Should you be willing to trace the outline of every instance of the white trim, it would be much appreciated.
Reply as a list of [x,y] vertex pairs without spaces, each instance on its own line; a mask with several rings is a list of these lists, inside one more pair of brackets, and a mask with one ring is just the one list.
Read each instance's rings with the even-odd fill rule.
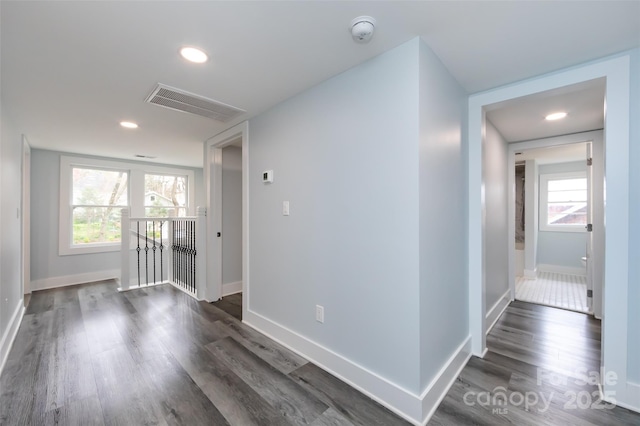
[[543,264],[537,264],[537,270],[543,272],[557,273],[571,275],[586,277],[586,268],[576,267],[570,267],[561,265]]
[[640,384],[629,381],[625,384],[627,384],[627,390],[624,402],[617,401],[616,405],[636,412],[640,413]]
[[[537,279],[537,268],[533,270],[524,269],[524,278],[529,279]],[[514,285],[515,287],[515,284]]]
[[120,276],[120,272],[119,268],[114,270],[110,270],[78,274],[63,276],[53,277],[35,280],[31,281],[31,287],[32,291],[35,291],[74,285],[111,279],[118,279]]
[[205,142],[203,147],[204,153],[204,166],[203,164],[206,203],[208,212],[207,217],[207,287],[204,299],[215,301],[220,299],[223,295],[222,270],[222,248],[221,239],[216,236],[216,232],[221,232],[222,202],[222,190],[221,179],[222,175],[221,158],[221,152],[222,148],[231,144],[241,137],[242,142],[242,265],[244,292],[243,303],[243,312],[249,301],[249,294],[247,290],[249,277],[248,268],[248,252],[249,231],[248,218],[249,192],[248,151],[249,147],[249,123],[245,121],[212,137]]
[[[163,282],[145,283],[141,283],[138,286],[138,282],[136,278],[132,278],[129,283],[129,286],[125,288],[122,287],[122,281],[119,277],[116,281],[118,285],[117,292],[127,292],[131,290],[135,290],[139,289],[152,287],[167,284],[172,284],[169,280],[161,281]],[[192,293],[187,293],[190,294]]]
[[487,335],[493,327],[512,300],[511,295],[511,289],[508,289],[492,307],[486,315],[486,324],[488,324],[485,333]]
[[2,373],[10,351],[19,329],[19,327],[23,318],[25,310],[23,297],[21,298],[10,320],[5,332],[0,341],[0,374]]
[[243,288],[243,282],[241,281],[235,281],[237,282],[224,283],[222,286],[222,297],[242,292]]
[[31,210],[30,206],[31,182],[30,174],[31,168],[31,148],[26,136],[22,134],[22,153],[21,184],[22,188],[21,197],[21,213],[20,217],[21,231],[21,272],[22,294],[31,294],[30,281],[30,222]]
[[308,360],[389,409],[401,417],[415,425],[425,425],[471,356],[471,343],[470,336],[465,339],[444,364],[436,376],[420,395],[408,390],[331,350],[247,308],[243,315],[243,322],[273,340],[279,343]]
[[445,363],[436,376],[421,394],[423,419],[421,425],[426,425],[433,415],[455,381],[465,367],[471,356],[471,336],[468,336],[464,341],[453,353],[447,362]]

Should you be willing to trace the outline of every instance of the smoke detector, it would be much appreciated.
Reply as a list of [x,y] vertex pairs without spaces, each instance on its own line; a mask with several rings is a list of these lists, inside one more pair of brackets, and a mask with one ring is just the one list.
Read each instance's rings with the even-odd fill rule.
[[361,16],[356,18],[351,21],[351,33],[354,40],[359,43],[365,43],[369,42],[373,35],[376,23],[375,19],[369,16]]

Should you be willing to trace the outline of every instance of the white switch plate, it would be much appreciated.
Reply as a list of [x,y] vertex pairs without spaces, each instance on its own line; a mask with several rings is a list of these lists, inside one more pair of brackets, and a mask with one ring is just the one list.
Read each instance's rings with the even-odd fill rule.
[[289,216],[290,214],[289,201],[283,201],[282,214],[285,216]]
[[324,323],[324,307],[320,305],[316,305],[316,321],[321,322],[319,323]]

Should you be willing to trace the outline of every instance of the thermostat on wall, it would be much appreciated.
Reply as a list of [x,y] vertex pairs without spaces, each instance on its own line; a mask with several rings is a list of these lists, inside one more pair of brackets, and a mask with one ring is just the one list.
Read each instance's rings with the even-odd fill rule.
[[267,170],[269,171],[264,171],[262,175],[262,179],[263,183],[272,183],[273,181],[273,170]]

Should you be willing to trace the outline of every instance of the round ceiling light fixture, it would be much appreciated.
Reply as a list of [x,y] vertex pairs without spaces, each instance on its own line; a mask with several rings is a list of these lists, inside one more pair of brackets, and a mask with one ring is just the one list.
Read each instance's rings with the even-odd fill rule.
[[564,112],[557,112],[547,115],[545,118],[546,120],[551,121],[562,119],[566,117],[568,113]]
[[121,121],[120,124],[121,126],[126,128],[133,129],[138,128],[138,124],[134,123],[136,122],[126,121]]
[[182,47],[180,50],[180,55],[185,59],[191,62],[198,63],[203,63],[208,60],[208,56],[203,50],[193,47]]
[[359,43],[366,43],[370,41],[373,35],[376,23],[375,19],[369,16],[361,16],[356,18],[351,21],[350,31],[354,40]]

